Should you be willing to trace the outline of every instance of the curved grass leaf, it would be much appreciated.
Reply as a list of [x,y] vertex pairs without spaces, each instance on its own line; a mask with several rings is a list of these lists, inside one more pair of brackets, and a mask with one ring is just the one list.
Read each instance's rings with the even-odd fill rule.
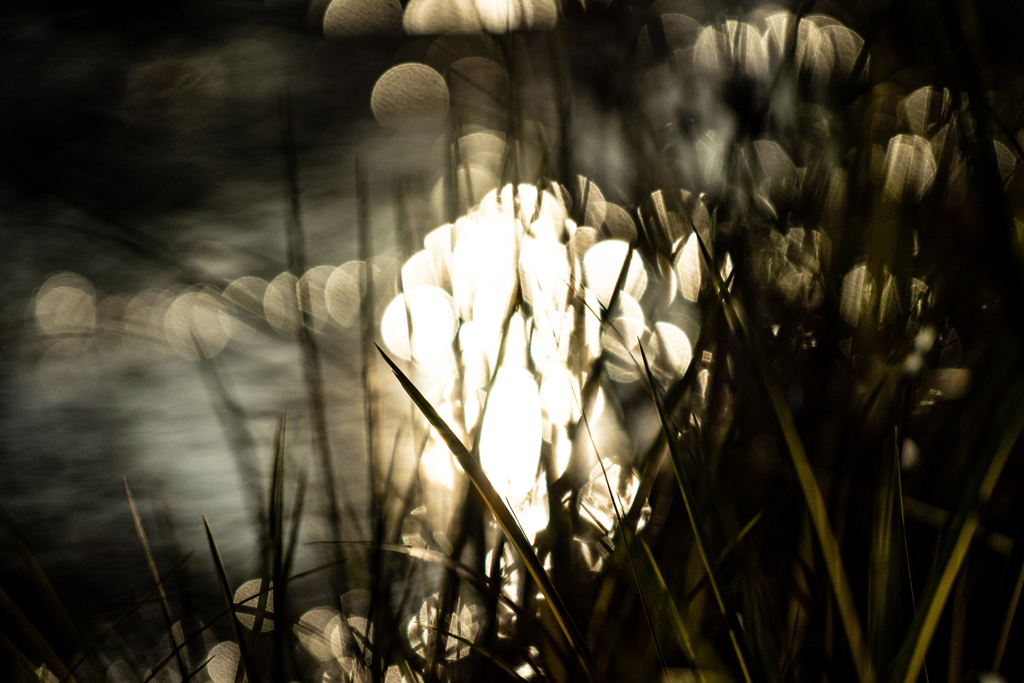
[[[203,518],[204,526],[211,552],[214,561],[218,582],[229,613],[230,613],[232,629],[240,651],[240,661],[243,668],[243,673],[247,676],[250,683],[257,683],[256,670],[254,666],[238,620],[231,587],[227,577],[223,562],[207,519],[204,513]],[[265,592],[261,584],[260,596]]]
[[857,612],[848,578],[842,563],[839,545],[828,518],[826,506],[788,404],[767,359],[756,338],[751,332],[743,306],[726,287],[699,233],[694,229],[704,259],[708,266],[715,292],[720,301],[729,324],[753,365],[754,374],[774,416],[779,429],[782,434],[804,498],[814,531],[820,546],[858,678],[861,683],[871,683],[875,678],[871,657]]
[[[651,550],[645,541],[641,538],[636,538],[637,542],[643,550],[649,563],[654,580],[651,585],[655,588],[655,598],[662,606],[667,616],[680,648],[689,662],[696,665],[696,656],[691,637],[666,584]],[[705,678],[698,668],[697,675],[699,680],[703,682]]]
[[[141,520],[137,506],[126,478],[123,478],[123,484],[138,537],[144,553],[148,568],[156,588],[163,617],[172,643],[177,645],[179,638],[174,634],[173,621],[168,600]],[[179,653],[178,660],[179,671],[182,678],[187,675],[188,669],[183,659]]]
[[678,441],[671,426],[644,350],[641,343],[640,350],[652,397],[668,442],[670,458],[698,549],[717,603],[728,626],[729,636],[745,681],[751,683],[762,678],[753,664],[753,658],[747,645],[736,613],[719,572],[718,565],[703,527],[698,517],[695,505],[696,500],[683,466]]
[[1007,402],[987,444],[966,485],[956,514],[951,521],[946,534],[932,575],[921,602],[922,606],[906,639],[893,679],[913,683],[922,669],[928,648],[979,523],[979,513],[990,497],[1005,464],[1024,427],[1024,382],[1018,381],[1015,391]]
[[593,681],[599,680],[593,656],[542,566],[532,546],[484,472],[481,466],[427,400],[379,346],[378,350],[401,384],[403,388],[448,446],[484,500],[516,551],[523,560],[525,567],[547,601],[558,624],[588,678]]

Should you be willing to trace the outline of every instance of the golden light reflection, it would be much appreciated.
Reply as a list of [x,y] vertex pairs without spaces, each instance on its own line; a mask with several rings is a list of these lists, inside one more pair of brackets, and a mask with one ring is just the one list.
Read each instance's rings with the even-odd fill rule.
[[312,268],[305,273],[299,281],[297,286],[301,308],[308,316],[313,331],[320,332],[326,328],[331,318],[326,301],[326,291],[329,280],[335,271],[334,267],[325,265]]
[[302,317],[299,305],[297,277],[288,272],[284,272],[274,279],[267,288],[264,298],[264,308],[267,321],[278,334],[290,338],[297,338],[301,335]]
[[853,268],[843,279],[840,304],[840,312],[843,318],[852,326],[857,326],[865,315],[869,312],[874,300],[874,286],[866,265],[860,265]]
[[396,0],[333,0],[328,7],[323,20],[324,35],[330,38],[366,35],[378,35],[401,34],[403,13],[401,4]]
[[[210,662],[205,669],[213,683],[237,683],[237,677],[242,675],[239,670],[240,652],[237,643],[228,641],[219,643],[209,650]],[[243,681],[249,680],[243,676]]]
[[653,337],[650,344],[654,360],[652,370],[654,374],[664,380],[669,380],[682,376],[686,371],[692,359],[692,345],[686,333],[678,327],[666,322],[658,322],[655,326]]
[[164,328],[167,341],[173,350],[183,357],[192,360],[213,357],[222,350],[227,343],[231,332],[231,318],[222,309],[215,291],[208,288],[187,290],[178,296],[169,307],[164,317]]
[[[624,265],[629,248],[627,243],[617,240],[606,240],[596,244],[586,251],[583,261],[585,283],[588,288],[605,307],[609,304],[620,272]],[[634,249],[622,291],[635,299],[640,299],[647,285],[648,277],[643,261],[639,254]]]
[[631,295],[621,292],[611,322],[602,332],[601,345],[607,356],[606,370],[612,379],[622,382],[629,382],[638,379],[642,370],[640,364],[638,348],[641,337],[645,336],[646,326],[643,311],[638,302]]
[[490,213],[461,218],[455,223],[455,245],[453,250],[451,276],[454,297],[461,319],[472,320],[474,300],[478,291],[490,286],[502,293],[505,301],[510,299],[517,280],[517,242],[516,227],[512,218],[502,213]]
[[639,485],[639,477],[635,471],[623,467],[617,463],[605,465],[603,470],[600,463],[592,469],[588,483],[584,485],[580,492],[581,508],[593,522],[599,526],[609,537],[617,526],[616,513],[624,516],[632,504]]
[[[420,285],[395,298],[387,308],[381,321],[381,334],[388,349],[404,360],[416,359],[422,362],[437,361],[449,346],[458,328],[458,319],[453,300],[448,293],[436,286]],[[411,331],[409,325],[410,318],[412,323]]]
[[[423,601],[417,614],[411,618],[407,628],[409,643],[415,652],[421,656],[426,656],[440,629],[470,641],[474,641],[480,629],[483,610],[480,606],[462,603],[455,606],[448,625],[442,628],[437,624],[438,614],[438,595],[430,596]],[[446,659],[453,660],[464,657],[469,653],[470,647],[465,641],[448,637],[444,655]]]
[[373,89],[370,104],[374,116],[381,125],[390,126],[399,126],[413,124],[435,124],[444,119],[448,110],[448,88],[443,76],[425,64],[411,63],[403,63],[389,69],[378,80]]
[[488,409],[484,417],[480,439],[480,452],[481,464],[499,493],[514,503],[525,500],[536,483],[538,462],[542,438],[541,407],[537,384],[532,374],[522,368],[502,367],[498,372],[489,398]]
[[[262,580],[255,579],[246,582],[239,586],[234,595],[234,602],[237,606],[236,611],[239,622],[250,630],[254,628],[259,605],[259,595],[262,585]],[[274,610],[273,591],[269,591],[266,595],[261,632],[268,632],[273,630],[274,626],[273,614]],[[274,584],[270,583],[269,588]]]
[[230,329],[231,337],[242,342],[256,342],[263,341],[266,337],[240,318],[246,318],[250,321],[264,319],[264,308],[263,303],[269,284],[260,278],[248,276],[237,279],[229,284],[221,295],[229,311],[236,313],[232,317]]
[[340,614],[336,609],[329,607],[315,607],[301,616],[298,623],[294,625],[293,630],[299,642],[306,651],[316,659],[322,662],[337,657],[332,645],[333,632],[340,626]]
[[96,325],[96,314],[95,293],[91,284],[82,276],[71,273],[60,273],[49,278],[39,290],[35,299],[34,311],[37,326],[42,334],[79,334],[91,332]]
[[705,274],[707,270],[696,233],[691,233],[676,257],[675,266],[675,272],[678,278],[679,293],[689,301],[696,302],[704,285]]
[[328,311],[337,323],[343,327],[351,325],[360,311],[361,301],[365,292],[365,264],[360,261],[351,261],[340,266],[333,272],[326,285],[324,295]]
[[884,196],[897,201],[920,201],[931,187],[935,179],[937,167],[930,145],[926,139],[915,135],[897,135],[890,140],[885,156],[884,165]]
[[440,34],[444,33],[483,30],[493,33],[502,33],[524,29],[544,31],[552,29],[556,25],[558,12],[555,0],[411,0],[405,11],[404,24],[405,30],[411,34]]

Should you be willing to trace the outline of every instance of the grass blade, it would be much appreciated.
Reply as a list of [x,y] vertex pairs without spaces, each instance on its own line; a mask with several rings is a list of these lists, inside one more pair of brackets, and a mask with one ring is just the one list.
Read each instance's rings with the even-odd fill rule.
[[[137,506],[126,478],[123,478],[123,484],[139,540],[143,550],[148,567],[157,590],[160,606],[170,638],[173,646],[180,645],[179,638],[175,635],[173,627],[173,620],[164,588],[139,514]],[[179,669],[182,679],[187,675],[188,668],[180,651],[176,650]]]
[[745,681],[750,683],[761,678],[754,666],[752,656],[747,645],[732,602],[726,592],[724,583],[719,573],[718,565],[703,527],[697,515],[695,504],[696,500],[684,469],[677,439],[673,437],[674,432],[657,389],[657,384],[650,369],[646,354],[641,343],[640,350],[651,392],[663,430],[666,435],[669,448],[670,458],[700,555],[716,600],[728,627],[730,639]]
[[[667,586],[651,550],[645,541],[641,538],[636,538],[637,542],[643,550],[649,563],[654,580],[651,584],[655,589],[657,602],[662,605],[667,616],[679,646],[687,660],[696,666],[696,656],[692,639]],[[704,677],[698,668],[698,679],[704,682]]]
[[446,443],[469,477],[522,560],[531,578],[535,581],[551,608],[557,622],[589,679],[595,681],[598,677],[594,660],[580,633],[538,559],[530,543],[479,464],[427,400],[389,357],[378,347],[379,351],[398,379],[404,389]]
[[[284,490],[285,458],[287,427],[287,410],[279,410],[275,438],[274,464],[271,485],[269,518],[270,576],[272,582],[270,586],[278,621],[278,627],[273,630],[273,654],[271,679],[277,682],[284,679],[285,629],[279,626],[284,622],[284,609],[287,588],[284,570]],[[252,629],[253,633],[261,633],[265,615],[267,598],[261,597],[257,606],[256,615]]]
[[700,234],[694,229],[703,257],[708,266],[716,295],[721,302],[728,323],[753,364],[754,374],[775,418],[778,428],[782,434],[804,498],[814,531],[819,543],[860,683],[872,683],[875,678],[870,652],[866,643],[847,575],[842,563],[839,545],[828,518],[826,506],[788,404],[768,361],[750,328],[742,305],[725,286]]
[[935,567],[941,569],[934,572],[924,593],[922,607],[904,643],[903,653],[897,663],[895,680],[913,683],[923,667],[926,654],[959,571],[965,559],[972,539],[979,526],[979,512],[988,500],[1012,450],[1024,426],[1024,382],[1018,381],[1016,388],[1003,410],[990,439],[969,478],[956,513],[949,525]]
[[[230,613],[232,629],[240,651],[240,661],[245,673],[248,677],[249,683],[257,683],[256,670],[254,666],[238,620],[231,587],[227,577],[223,562],[207,519],[204,513],[203,518],[204,526],[215,567],[217,578],[228,613]],[[265,587],[261,586],[261,595]]]
[[509,664],[486,648],[463,636],[439,629],[428,624],[422,624],[422,627],[435,632],[440,636],[453,639],[466,645],[471,649],[481,654],[500,669],[506,673],[511,679],[526,683],[527,679],[522,676]]
[[1021,564],[1014,587],[1001,628],[992,662],[991,669],[998,672],[1001,666],[1003,657],[1004,656],[1011,629],[1024,585],[1024,564]]

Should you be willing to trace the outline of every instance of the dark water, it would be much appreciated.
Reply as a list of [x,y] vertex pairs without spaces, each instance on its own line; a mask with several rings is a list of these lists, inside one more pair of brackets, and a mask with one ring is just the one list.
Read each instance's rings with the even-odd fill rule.
[[[154,14],[123,2],[34,6],[14,3],[3,9],[0,88],[4,93],[0,189],[0,300],[4,319],[0,377],[0,504],[29,540],[49,574],[70,598],[103,607],[135,599],[149,585],[121,482],[128,478],[165,567],[190,550],[201,554],[191,565],[198,574],[210,569],[200,515],[207,515],[236,579],[247,578],[257,549],[249,481],[266,486],[278,409],[290,410],[290,448],[298,463],[308,460],[311,439],[299,344],[276,334],[264,334],[261,344],[230,342],[206,369],[163,345],[144,348],[94,344],[81,353],[55,355],[30,314],[35,293],[53,272],[74,272],[88,280],[100,299],[199,280],[217,284],[248,275],[271,280],[287,268],[285,225],[289,205],[282,144],[281,100],[287,96],[294,121],[308,267],[357,259],[354,162],[358,153],[372,177],[372,250],[383,254],[398,244],[392,202],[395,177],[417,178],[432,170],[431,136],[396,137],[382,132],[368,109],[370,87],[391,60],[391,46],[375,41],[337,46],[306,30],[304,9],[245,3],[166,3]],[[335,327],[319,336],[338,479],[358,509],[365,496],[361,385],[355,332]],[[237,405],[251,441],[242,461],[222,409],[225,400]],[[316,537],[320,498],[313,483],[307,534]],[[18,575],[14,559],[4,555],[4,576]]]

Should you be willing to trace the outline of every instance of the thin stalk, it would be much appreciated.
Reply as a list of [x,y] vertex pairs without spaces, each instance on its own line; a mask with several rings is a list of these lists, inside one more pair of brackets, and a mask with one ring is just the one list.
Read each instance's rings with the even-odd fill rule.
[[830,524],[825,503],[789,407],[771,367],[751,329],[741,303],[725,286],[703,240],[694,228],[703,256],[710,272],[716,295],[720,300],[728,322],[754,367],[754,374],[774,416],[778,427],[783,437],[820,546],[853,659],[858,678],[861,683],[872,683],[875,679],[873,666],[846,572],[843,566],[838,542]]
[[524,563],[527,571],[547,601],[557,623],[577,657],[586,677],[593,682],[599,680],[593,656],[542,566],[530,543],[479,464],[427,400],[386,354],[377,348],[403,387],[445,442],[465,471]]
[[[180,645],[180,641],[173,629],[173,620],[168,600],[141,520],[137,506],[126,478],[123,478],[123,484],[130,508],[136,530],[151,576],[156,587],[162,614],[169,634],[172,646]],[[187,675],[188,669],[183,657],[179,652],[177,658],[180,674],[183,679]]]
[[735,609],[727,592],[708,538],[695,508],[696,500],[683,465],[675,430],[671,425],[642,345],[639,347],[647,375],[650,391],[669,445],[670,458],[697,547],[703,563],[718,606],[727,624],[730,640],[746,683],[761,680],[761,674],[754,668],[753,658],[746,643]]

